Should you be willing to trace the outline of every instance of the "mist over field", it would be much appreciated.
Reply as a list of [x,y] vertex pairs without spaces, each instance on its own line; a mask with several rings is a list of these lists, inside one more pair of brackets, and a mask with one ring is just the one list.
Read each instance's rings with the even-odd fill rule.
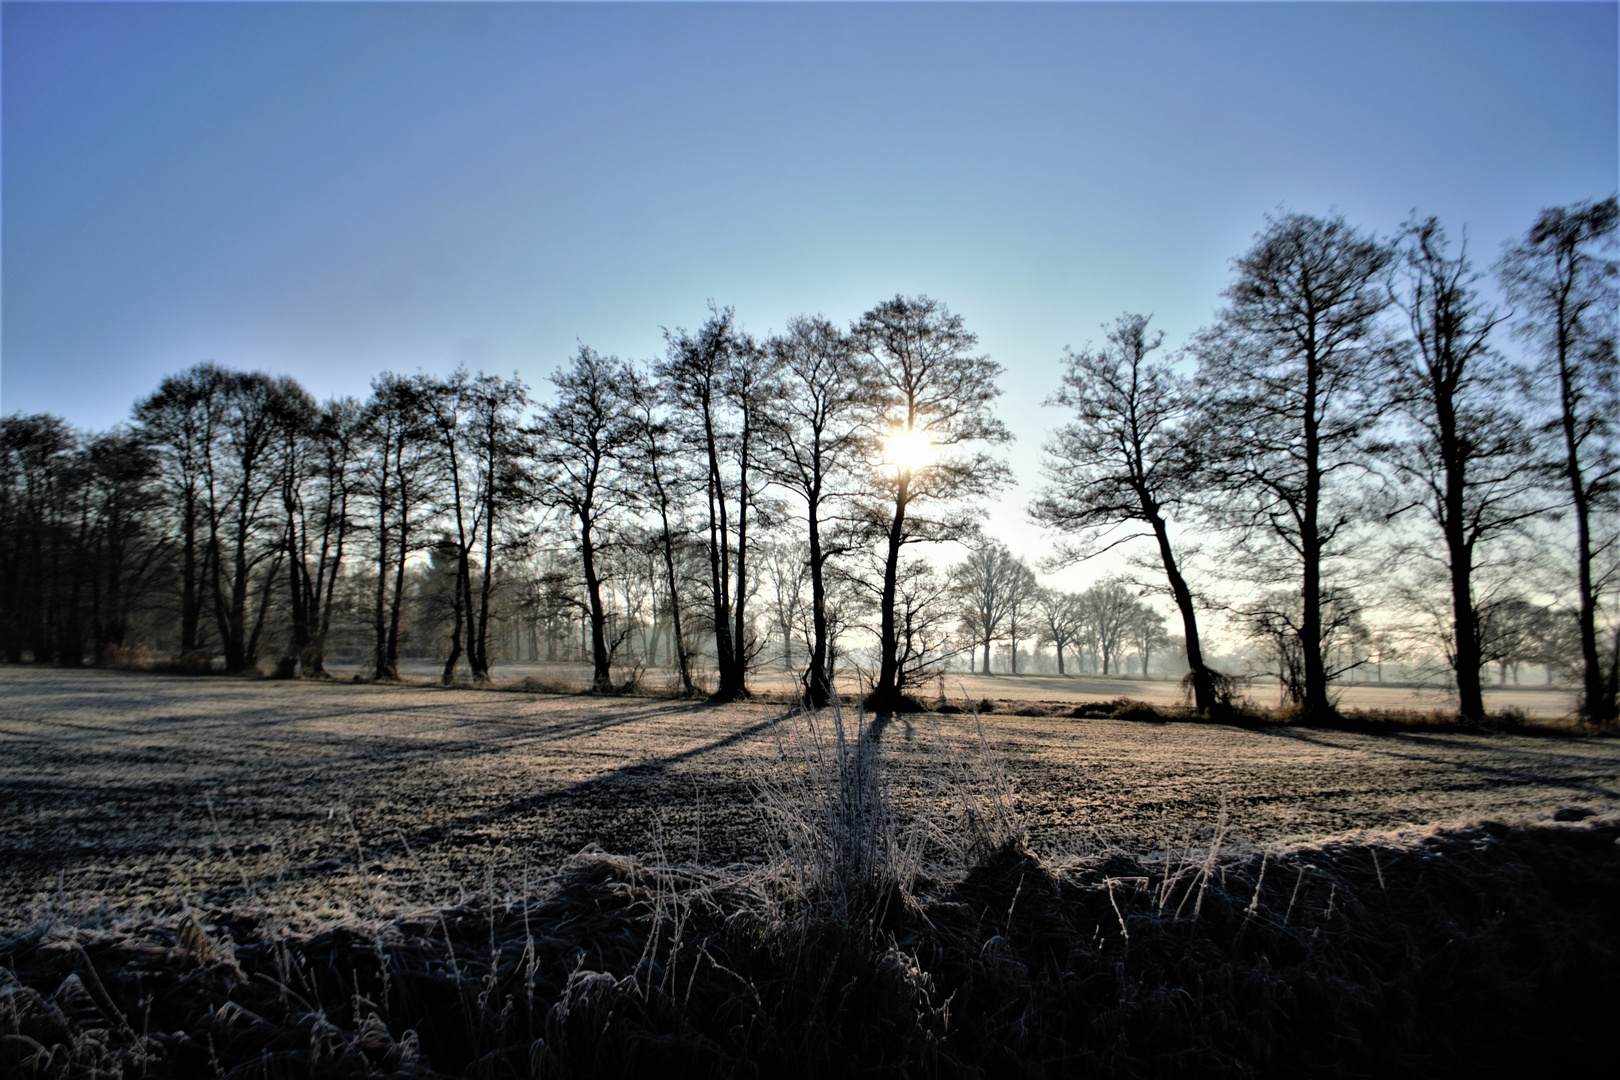
[[749,4],[5,5],[0,9],[4,216],[0,340],[0,1074],[31,1077],[848,1076],[1465,1076],[1590,1071],[1612,1064],[1620,996],[1620,233],[1615,4]]

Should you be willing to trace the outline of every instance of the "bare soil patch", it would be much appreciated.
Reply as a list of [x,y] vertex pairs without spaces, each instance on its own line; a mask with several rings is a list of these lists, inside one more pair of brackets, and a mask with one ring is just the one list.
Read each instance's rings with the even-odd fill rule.
[[[766,854],[751,781],[787,709],[770,703],[726,706],[636,698],[601,699],[405,686],[261,682],[92,671],[0,668],[0,922],[15,925],[50,911],[80,923],[128,912],[245,905],[323,919],[457,901],[475,891],[516,896],[591,842],[617,852],[714,865],[761,861]],[[1033,850],[1050,859],[1119,849],[1148,854],[1206,844],[1225,805],[1233,843],[1262,844],[1482,816],[1527,815],[1569,802],[1602,808],[1620,802],[1620,740],[1417,732],[1388,734],[995,714],[982,718],[987,739],[1014,779]],[[893,719],[881,732],[885,771],[901,814],[925,820],[938,805],[941,740],[966,738],[974,718],[913,716]]]

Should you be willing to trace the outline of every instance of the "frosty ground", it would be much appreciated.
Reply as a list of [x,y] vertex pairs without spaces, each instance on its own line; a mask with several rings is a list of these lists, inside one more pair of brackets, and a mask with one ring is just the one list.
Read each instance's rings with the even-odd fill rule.
[[[347,915],[384,916],[481,892],[517,896],[588,844],[627,854],[716,866],[761,861],[768,851],[755,786],[794,710],[778,702],[720,706],[647,698],[597,698],[429,687],[278,682],[12,667],[0,670],[0,922],[14,927],[47,916],[82,925],[130,914],[247,906],[318,921]],[[1232,844],[1266,844],[1472,818],[1531,815],[1571,803],[1603,810],[1620,803],[1620,739],[1416,731],[1380,733],[1013,715],[999,711],[981,718],[986,739],[1012,777],[1033,852],[1050,861],[1119,849],[1147,855],[1207,845],[1224,805]],[[887,779],[902,818],[926,824],[938,800],[947,747],[972,741],[972,715],[897,717],[879,732]]]

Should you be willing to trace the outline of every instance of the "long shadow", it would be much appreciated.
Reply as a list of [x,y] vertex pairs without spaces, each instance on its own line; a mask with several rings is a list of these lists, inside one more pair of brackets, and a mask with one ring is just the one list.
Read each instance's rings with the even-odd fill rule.
[[[427,824],[400,834],[400,839],[371,838],[366,850],[377,855],[400,855],[421,845],[429,845],[481,827],[541,810],[547,806],[576,800],[587,804],[597,795],[628,784],[640,785],[668,772],[674,766],[732,747],[765,733],[795,713],[791,707],[774,716],[693,747],[650,760],[627,765],[553,789]],[[331,859],[323,858],[298,866],[288,866],[278,871],[279,881],[303,881],[321,877],[332,869]],[[151,790],[134,786],[115,785],[94,789],[98,800],[121,793],[137,799]],[[161,855],[170,850],[166,847],[141,844],[119,851],[118,858],[131,858],[140,854]],[[700,712],[714,707],[699,703],[680,707],[679,712]],[[35,785],[27,794],[35,799],[49,793],[48,786]],[[81,785],[66,785],[64,794],[87,794]],[[423,756],[442,759],[442,746]],[[199,785],[181,781],[182,787],[193,788]],[[481,752],[491,752],[486,742]]]
[[[573,800],[588,801],[594,796],[630,782],[645,784],[651,779],[667,774],[674,766],[732,747],[765,733],[796,713],[791,707],[776,715],[700,745],[655,759],[619,767],[557,788],[510,800],[495,806],[421,826],[403,835],[407,844],[432,843],[471,829],[534,813],[548,806]],[[402,845],[378,841],[372,850],[400,850]]]
[[[1352,749],[1398,760],[1409,761],[1474,773],[1518,786],[1555,787],[1609,799],[1620,798],[1620,791],[1591,782],[1585,782],[1572,778],[1437,754],[1404,752],[1382,741],[1348,746],[1326,738],[1329,733],[1297,728],[1276,728],[1267,730],[1270,735],[1337,749]],[[1457,743],[1447,736],[1401,734],[1403,740],[1460,751],[1475,748],[1473,743]],[[1591,757],[1547,752],[1521,751],[1526,755],[1590,769],[1597,763]],[[1618,763],[1610,759],[1611,766]]]
[[[424,742],[384,728],[360,733],[298,732],[296,744],[309,748],[353,747],[350,753],[327,756],[296,755],[300,764],[318,763],[325,768],[396,767],[399,763],[481,756],[518,743],[540,746],[573,740],[643,722],[654,717],[677,717],[708,712],[717,707],[699,702],[675,704],[643,701],[616,709],[600,708],[600,699],[581,699],[581,712],[569,718],[549,712],[531,717],[450,715],[447,724],[471,729],[465,738]],[[328,720],[446,712],[444,702],[425,701],[418,703],[387,703],[368,708],[290,710],[285,707],[239,709],[226,717],[169,714],[146,717],[122,724],[71,718],[44,734],[21,733],[4,737],[16,745],[46,746],[91,742],[106,738],[129,741],[172,737],[176,730],[192,737],[230,730],[232,751],[273,746],[284,758],[292,744],[285,738],[268,736],[262,733]],[[186,754],[189,761],[221,755],[221,747],[206,747]],[[113,748],[108,756],[115,757],[131,753],[128,748]]]

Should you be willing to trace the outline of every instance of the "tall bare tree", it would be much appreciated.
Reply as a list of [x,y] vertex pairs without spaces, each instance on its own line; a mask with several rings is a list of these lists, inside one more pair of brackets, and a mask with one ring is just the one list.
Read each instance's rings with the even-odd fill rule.
[[1035,575],[1025,560],[1019,558],[1014,561],[1009,582],[1009,601],[1007,619],[1007,637],[1009,649],[1009,671],[1015,676],[1018,672],[1018,653],[1020,641],[1027,637],[1032,623],[1039,626],[1036,605],[1040,590]]
[[138,432],[158,451],[161,481],[177,519],[171,530],[179,539],[179,651],[184,662],[201,663],[204,646],[204,609],[208,567],[207,510],[210,500],[206,488],[212,471],[204,464],[212,459],[220,432],[225,405],[223,389],[228,376],[225,370],[208,361],[179,374],[165,377],[155,392],[135,404],[133,413]]
[[1069,561],[1087,558],[1146,535],[1156,544],[1168,588],[1180,614],[1196,709],[1206,715],[1216,704],[1213,675],[1204,662],[1194,598],[1180,566],[1170,532],[1172,514],[1187,505],[1195,470],[1193,452],[1184,425],[1194,406],[1187,384],[1164,363],[1151,361],[1148,355],[1161,346],[1163,334],[1148,334],[1149,316],[1126,313],[1107,328],[1105,346],[1066,352],[1062,388],[1047,402],[1073,410],[1076,419],[1060,428],[1045,448],[1043,471],[1048,483],[1037,496],[1030,513],[1039,523],[1080,538],[1077,546],[1060,547],[1060,556]]
[[1261,581],[1297,580],[1302,609],[1297,627],[1302,657],[1303,708],[1310,715],[1331,715],[1322,607],[1332,591],[1323,573],[1368,515],[1354,480],[1366,474],[1365,438],[1380,412],[1372,378],[1388,349],[1377,319],[1390,302],[1381,278],[1394,256],[1390,248],[1356,231],[1342,219],[1290,214],[1270,221],[1251,249],[1235,261],[1236,279],[1224,292],[1228,302],[1214,327],[1201,333],[1193,348],[1199,362],[1198,393],[1202,407],[1200,484],[1212,497],[1205,505],[1213,522],[1235,536],[1235,552]]
[[360,428],[362,478],[359,486],[367,504],[376,576],[372,609],[374,677],[381,680],[398,679],[407,567],[410,557],[427,546],[439,479],[435,472],[432,435],[418,386],[413,379],[386,372],[373,379],[371,396],[361,411]]
[[1410,328],[1408,347],[1390,355],[1390,393],[1409,435],[1391,448],[1396,472],[1414,492],[1413,501],[1442,535],[1452,604],[1451,655],[1461,715],[1477,722],[1484,718],[1482,632],[1474,578],[1486,548],[1543,510],[1535,491],[1534,448],[1519,390],[1519,373],[1491,349],[1490,334],[1502,317],[1478,297],[1465,244],[1454,256],[1436,217],[1411,220],[1403,230],[1400,271],[1390,289]]
[[488,640],[498,550],[504,545],[510,549],[518,534],[513,528],[525,499],[524,467],[531,447],[521,423],[521,414],[528,404],[528,388],[518,377],[504,378],[479,372],[467,379],[464,392],[467,407],[461,426],[465,457],[473,475],[474,526],[468,547],[481,547],[477,596],[473,597],[470,556],[462,578],[467,616],[466,652],[474,680],[487,681],[491,665]]
[[841,534],[827,528],[829,508],[851,492],[857,468],[868,455],[871,438],[872,369],[869,362],[834,324],[820,316],[792,318],[785,332],[766,343],[784,381],[784,391],[764,432],[769,453],[765,467],[774,482],[805,500],[807,565],[810,582],[812,634],[806,668],[801,679],[806,700],[817,709],[831,700],[832,680],[828,662],[829,642],[827,562],[847,548],[832,537]]
[[1620,213],[1615,196],[1605,200],[1543,210],[1524,238],[1508,247],[1499,268],[1502,284],[1520,314],[1515,330],[1539,352],[1535,375],[1555,400],[1555,414],[1548,427],[1561,444],[1560,468],[1574,524],[1582,689],[1580,712],[1591,723],[1609,723],[1617,718],[1617,693],[1620,689],[1620,626],[1614,627],[1607,657],[1599,654],[1596,613],[1614,579],[1597,569],[1602,555],[1616,543],[1614,523],[1618,479],[1614,418],[1618,413],[1616,344],[1617,296],[1616,227]]
[[261,372],[227,372],[221,391],[224,402],[219,418],[219,439],[214,452],[203,459],[208,529],[208,574],[226,673],[242,672],[256,664],[275,581],[286,551],[284,521],[277,506],[282,474],[283,430],[313,406],[306,391],[288,376],[273,377]]
[[282,502],[286,517],[286,554],[290,629],[288,650],[281,663],[283,675],[292,675],[295,667],[306,677],[324,677],[326,645],[331,630],[338,578],[342,571],[345,548],[354,525],[352,504],[358,505],[357,496],[360,407],[352,398],[334,399],[316,411],[309,402],[296,402],[282,431]]
[[1101,674],[1118,673],[1118,662],[1124,647],[1128,642],[1141,605],[1125,578],[1111,577],[1086,589],[1080,596],[1080,606],[1089,636],[1100,657]]
[[683,578],[677,569],[689,535],[682,518],[683,509],[696,481],[682,454],[679,438],[662,412],[657,387],[636,368],[626,370],[624,390],[629,434],[621,453],[621,469],[631,504],[655,518],[654,534],[664,573],[663,593],[670,620],[671,641],[683,693],[689,697],[696,693],[691,657],[682,622]]
[[858,348],[872,364],[882,413],[875,427],[882,451],[874,476],[877,497],[867,500],[872,523],[881,536],[883,566],[879,602],[879,671],[872,695],[873,708],[892,709],[901,704],[905,680],[896,603],[903,548],[913,543],[954,539],[968,534],[976,517],[965,503],[1000,489],[1011,476],[1004,462],[990,456],[985,448],[1010,442],[1012,435],[992,412],[1001,365],[973,352],[978,340],[943,303],[924,296],[897,296],[870,309],[851,329]]
[[569,363],[549,377],[556,388],[556,398],[538,410],[533,430],[535,438],[534,497],[539,504],[570,519],[585,590],[584,604],[588,619],[594,691],[610,692],[613,653],[629,628],[618,628],[611,643],[599,556],[605,527],[627,501],[624,485],[615,481],[614,470],[635,436],[625,392],[630,376],[617,357],[603,357],[583,344]]
[[758,509],[767,478],[757,462],[763,431],[770,425],[769,412],[780,394],[772,357],[736,326],[732,309],[711,307],[711,316],[696,334],[677,329],[668,335],[667,357],[655,369],[682,435],[706,471],[702,488],[706,504],[710,580],[718,685],[713,697],[724,702],[747,696],[746,673],[758,645],[750,639],[746,605],[750,592],[750,515]]

